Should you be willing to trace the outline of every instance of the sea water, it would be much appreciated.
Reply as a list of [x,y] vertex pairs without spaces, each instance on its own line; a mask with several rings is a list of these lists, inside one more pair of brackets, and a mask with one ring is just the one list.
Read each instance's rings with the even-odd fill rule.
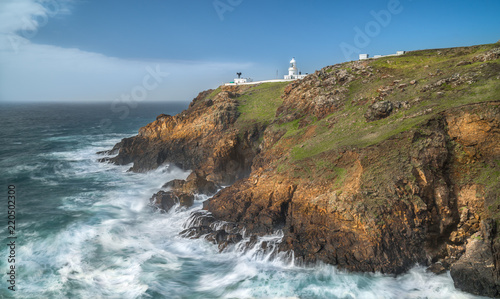
[[[0,104],[0,168],[2,192],[0,234],[2,241],[0,298],[248,298],[478,298],[455,290],[450,274],[434,275],[417,266],[406,274],[397,277],[378,274],[352,274],[324,264],[308,267],[298,266],[293,262],[292,253],[275,256],[256,248],[246,249],[238,244],[220,253],[217,246],[203,239],[187,239],[178,235],[192,220],[191,213],[200,210],[206,197],[199,196],[192,208],[178,207],[164,214],[150,206],[149,199],[168,180],[186,178],[190,172],[166,165],[147,173],[133,173],[128,171],[130,166],[119,166],[97,162],[98,156],[96,152],[109,149],[123,138],[135,135],[140,127],[152,122],[159,113],[175,114],[187,108],[187,103],[175,103],[149,104],[141,103],[138,107],[114,112],[109,105],[58,104]],[[8,260],[7,199],[8,185],[16,186],[16,206],[15,291],[8,290]],[[282,233],[277,233],[264,238],[276,244],[281,241]]]

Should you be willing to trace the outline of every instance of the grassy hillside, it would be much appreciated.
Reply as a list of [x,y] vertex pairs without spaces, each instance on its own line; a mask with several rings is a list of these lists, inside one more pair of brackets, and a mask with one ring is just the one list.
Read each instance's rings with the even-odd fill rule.
[[[397,134],[408,130],[429,119],[438,113],[450,108],[468,104],[494,100],[500,100],[500,59],[486,62],[474,62],[470,64],[460,65],[462,61],[469,62],[478,55],[494,48],[499,48],[498,44],[458,49],[414,51],[402,56],[368,61],[374,75],[367,79],[363,77],[355,79],[348,87],[349,91],[343,108],[320,121],[297,130],[296,121],[288,126],[288,135],[297,136],[297,142],[292,151],[294,160],[299,160],[319,154],[326,151],[345,146],[364,147],[378,143]],[[364,116],[369,103],[379,100],[380,90],[391,90],[382,100],[403,103],[409,107],[400,109],[386,118],[368,123]],[[303,142],[300,136],[310,129],[309,126],[314,126],[314,137]],[[342,65],[350,72],[352,63]],[[322,70],[328,72],[328,68]]]
[[236,99],[240,102],[238,109],[241,114],[236,123],[238,127],[242,128],[256,123],[269,124],[273,121],[277,108],[281,105],[283,101],[281,97],[283,90],[288,83],[286,82],[281,82],[277,83],[265,83],[253,86],[252,86]]
[[[304,85],[302,93],[307,95],[309,90],[314,89],[319,90],[320,95],[330,96],[333,90],[346,89],[339,109],[320,119],[308,112],[295,108],[290,111],[297,115],[292,121],[283,123],[283,115],[277,116],[276,110],[283,104],[284,93],[287,83],[267,83],[243,88],[241,93],[235,98],[239,103],[240,116],[237,121],[238,128],[243,129],[255,124],[269,125],[267,129],[283,133],[283,137],[274,146],[287,154],[275,161],[276,166],[285,171],[295,164],[307,159],[318,165],[322,163],[320,154],[345,148],[364,148],[381,142],[408,130],[418,129],[419,125],[448,109],[464,105],[500,99],[500,43],[468,47],[414,51],[401,56],[386,57],[364,61],[347,62],[340,65],[326,67],[303,80],[292,84]],[[388,117],[373,121],[367,121],[365,115],[370,106],[380,101],[387,101],[398,105]],[[350,79],[346,82],[329,83],[336,72],[346,72]],[[307,98],[291,100],[295,101],[314,102],[315,98]],[[222,89],[218,88],[210,96],[215,96]],[[299,167],[305,171],[308,167]]]

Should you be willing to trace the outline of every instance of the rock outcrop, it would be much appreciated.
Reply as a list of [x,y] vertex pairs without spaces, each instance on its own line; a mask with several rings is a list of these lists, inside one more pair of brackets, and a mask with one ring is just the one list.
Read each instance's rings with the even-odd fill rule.
[[178,179],[170,181],[163,185],[163,190],[158,192],[151,197],[150,202],[157,208],[167,212],[177,204],[182,207],[191,207],[193,204],[195,199],[195,195],[200,194],[211,196],[216,193],[219,188],[216,184],[206,179],[206,174],[198,171],[194,171],[184,180],[178,180]]
[[[185,111],[175,116],[161,115],[153,122],[140,130],[138,136],[122,140],[111,152],[119,154],[107,160],[119,164],[133,163],[131,171],[146,171],[168,162],[196,172],[186,180],[169,182],[151,199],[158,207],[167,210],[177,203],[189,205],[195,193],[214,194],[220,186],[226,185],[204,204],[204,211],[194,213],[182,235],[189,238],[204,237],[224,248],[243,240],[243,233],[252,239],[278,232],[284,236],[275,249],[281,252],[293,251],[296,259],[306,264],[321,261],[352,271],[402,273],[417,264],[428,265],[430,271],[441,273],[450,269],[457,287],[472,293],[499,297],[500,239],[496,227],[500,220],[500,87],[498,44],[472,47],[411,52],[402,56],[346,63],[327,67],[291,84],[271,83],[254,86],[227,86],[201,93]],[[274,96],[277,89],[282,97]]]
[[142,172],[154,169],[165,163],[170,163],[185,169],[201,169],[208,174],[206,179],[220,185],[228,185],[243,177],[248,176],[253,158],[256,153],[253,143],[260,138],[263,128],[258,126],[250,127],[243,133],[233,127],[239,115],[238,108],[237,93],[230,91],[223,91],[212,96],[213,89],[201,93],[193,101],[188,109],[175,116],[161,115],[155,121],[140,129],[139,134],[134,137],[124,139],[113,148],[109,153],[118,153],[117,157],[102,160],[122,165],[133,163],[131,171]]
[[455,282],[456,287],[464,291],[478,295],[493,297],[500,297],[500,280],[498,266],[498,261],[495,256],[500,248],[500,244],[493,244],[495,241],[497,223],[493,219],[488,219],[481,222],[481,231],[476,233],[469,239],[465,253],[458,261],[451,266],[451,275]]

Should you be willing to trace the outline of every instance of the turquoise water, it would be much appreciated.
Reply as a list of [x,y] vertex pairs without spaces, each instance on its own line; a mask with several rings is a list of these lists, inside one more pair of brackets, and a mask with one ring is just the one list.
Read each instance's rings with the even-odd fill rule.
[[[0,111],[0,169],[4,202],[0,210],[7,211],[7,185],[16,185],[16,293],[7,290],[7,257],[1,254],[0,265],[2,276],[0,298],[453,298],[477,298],[456,290],[448,273],[437,276],[418,266],[405,275],[395,277],[378,274],[350,274],[322,264],[307,268],[295,265],[288,254],[272,260],[268,254],[257,249],[244,250],[237,245],[219,254],[217,247],[204,240],[190,240],[179,236],[192,212],[200,210],[205,197],[199,197],[191,209],[174,209],[168,213],[160,213],[149,206],[149,198],[168,180],[186,177],[190,173],[167,165],[145,174],[127,173],[128,166],[118,166],[95,162],[99,157],[95,152],[109,149],[122,138],[135,135],[140,127],[152,121],[161,113],[175,114],[186,108],[188,104],[142,104],[127,115],[114,113],[105,105],[71,105],[51,104],[12,105],[0,104]],[[5,216],[2,222],[0,237],[7,244],[7,221]],[[280,242],[281,234],[277,233],[265,239]],[[7,246],[3,245],[2,252],[7,252]]]

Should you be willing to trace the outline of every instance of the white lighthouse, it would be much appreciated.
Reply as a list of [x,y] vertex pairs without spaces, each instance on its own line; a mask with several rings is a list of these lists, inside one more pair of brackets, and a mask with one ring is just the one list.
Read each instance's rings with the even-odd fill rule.
[[292,58],[291,62],[290,60],[290,66],[288,70],[289,71],[288,75],[285,75],[284,78],[286,80],[293,80],[298,79],[302,79],[307,75],[303,75],[299,72],[298,71],[297,64],[295,58]]

